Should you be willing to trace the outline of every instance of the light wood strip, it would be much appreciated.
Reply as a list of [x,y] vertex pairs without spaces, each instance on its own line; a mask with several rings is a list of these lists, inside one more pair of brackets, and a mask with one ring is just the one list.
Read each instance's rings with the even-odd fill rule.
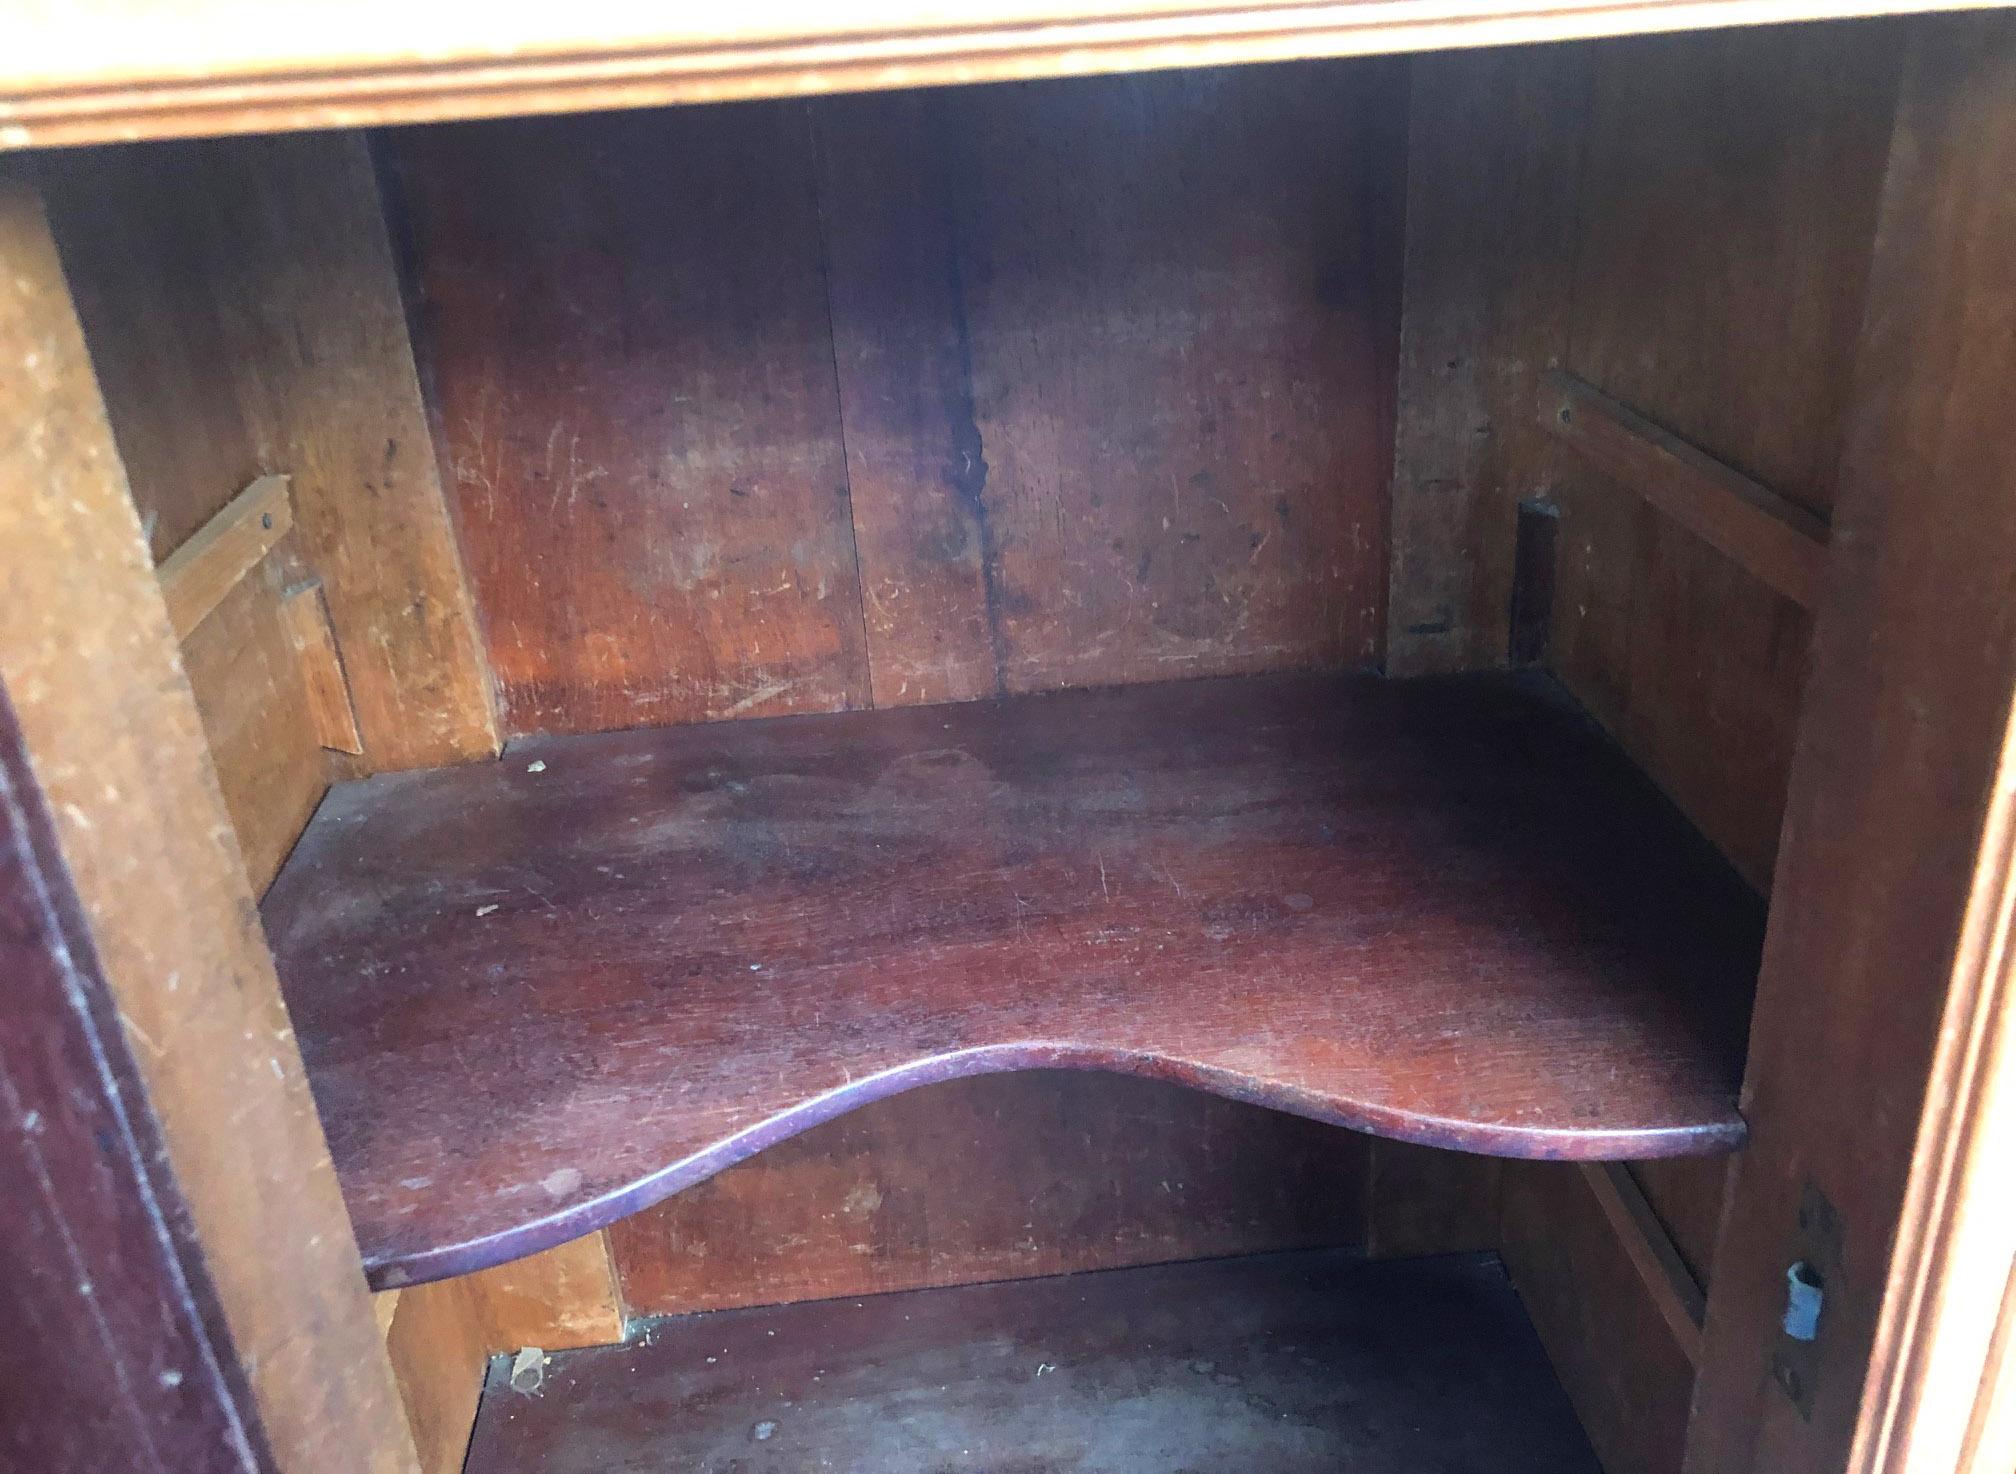
[[321,581],[312,580],[288,589],[281,597],[280,615],[297,655],[309,709],[322,748],[360,756],[364,750],[349,686],[338,651]]
[[1813,607],[1826,561],[1828,526],[1824,520],[1687,443],[1571,375],[1557,371],[1545,376],[1540,407],[1541,423],[1668,516],[1728,556],[1771,587],[1804,607]]
[[392,0],[323,0],[289,7],[220,0],[166,7],[135,0],[61,0],[14,24],[0,75],[0,148],[289,129],[341,127],[752,98],[1533,42],[1954,8],[1937,0],[1346,0],[1237,0],[1228,4],[1111,0],[1090,8],[1063,0],[871,0],[839,9],[798,0],[759,0],[733,7],[651,7],[624,0],[502,7],[465,0],[418,7]]
[[1620,1163],[1582,1163],[1582,1172],[1624,1250],[1650,1292],[1654,1304],[1690,1362],[1698,1366],[1701,1352],[1701,1328],[1705,1310],[1705,1295],[1627,1167]]
[[329,761],[321,746],[299,655],[284,622],[276,559],[284,555],[284,548],[238,586],[181,644],[181,663],[201,717],[207,748],[253,891],[263,892],[299,836],[329,785]]
[[285,474],[260,476],[160,564],[157,572],[176,638],[185,639],[292,528],[292,511]]
[[491,1353],[513,1352],[529,1346],[550,1350],[617,1344],[625,1338],[625,1314],[607,1232],[597,1231],[552,1248],[457,1280],[466,1288],[482,1332],[483,1349]]
[[484,1342],[484,1330],[469,1279],[457,1279],[404,1289],[383,1320],[385,1346],[418,1455],[420,1474],[457,1474],[462,1469],[483,1386],[488,1355]]

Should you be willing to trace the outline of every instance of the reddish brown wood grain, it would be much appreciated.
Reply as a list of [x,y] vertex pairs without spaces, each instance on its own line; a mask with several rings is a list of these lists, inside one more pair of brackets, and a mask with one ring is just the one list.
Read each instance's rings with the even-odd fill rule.
[[484,1266],[606,1223],[852,1106],[939,1078],[1043,1066],[1122,1069],[1421,1143],[1540,1157],[1651,1157],[1728,1149],[1744,1129],[1731,1107],[1761,910],[1599,733],[1536,682],[1388,684],[1366,677],[1267,677],[521,743],[496,765],[380,777],[335,789],[272,891],[265,912],[368,1268],[381,1286]]
[[[1591,386],[1823,518],[1830,505],[1896,86],[1900,32],[1894,25],[1831,26],[1649,39],[1599,48],[1578,221],[1566,367]],[[1639,500],[1654,488],[1576,467],[1562,484],[1564,551],[1556,610],[1557,670],[1760,889],[1771,884],[1811,623],[1805,611]]]
[[1505,665],[1515,585],[1519,502],[1550,491],[1559,451],[1532,423],[1528,399],[1541,373],[1558,364],[1565,349],[1582,142],[1592,66],[1591,47],[1564,46],[1447,52],[1411,58],[1406,153],[1405,303],[1398,373],[1396,442],[1391,494],[1390,596],[1385,655],[1388,673],[1409,676]]
[[840,383],[877,704],[1286,667],[1373,663],[1383,638],[1385,504],[1398,333],[1403,73],[1387,62],[1156,76],[836,101],[819,109],[823,203]]
[[509,731],[566,731],[864,705],[868,692],[805,106],[781,104],[420,130],[388,136],[387,147],[406,188],[424,341],[468,564]]

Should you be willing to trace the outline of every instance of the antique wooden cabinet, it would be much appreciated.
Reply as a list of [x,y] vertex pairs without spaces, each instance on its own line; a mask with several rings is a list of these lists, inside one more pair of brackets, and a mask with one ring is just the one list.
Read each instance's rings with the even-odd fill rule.
[[1165,3],[677,7],[143,5],[12,6],[0,59],[0,1147],[9,1342],[0,1449],[21,1470],[1586,1469],[1618,1474],[1999,1474],[2016,1463],[2007,994],[2016,637],[2016,19],[1866,3]]

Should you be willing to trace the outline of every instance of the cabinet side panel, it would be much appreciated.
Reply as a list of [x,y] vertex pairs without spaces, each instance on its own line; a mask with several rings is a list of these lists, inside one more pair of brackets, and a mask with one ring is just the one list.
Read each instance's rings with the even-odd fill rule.
[[1646,1294],[1642,1282],[1579,1169],[1565,1164],[1514,1162],[1505,1164],[1503,1254],[1518,1291],[1607,1474],[1679,1474],[1694,1370]]
[[0,676],[15,707],[30,767],[56,819],[56,837],[216,1288],[224,1319],[281,1470],[323,1469],[331,1446],[348,1448],[358,1469],[408,1474],[414,1459],[368,1304],[354,1241],[213,773],[167,617],[37,195],[13,168],[0,171],[0,360],[9,366],[0,400]]
[[[1830,509],[1904,31],[1889,22],[1622,41],[1598,48],[1575,245],[1566,368],[1578,378],[1707,453],[1823,516]],[[1755,885],[1770,888],[1811,617],[1640,499],[1640,489],[1575,462],[1561,489],[1564,546],[1556,619],[1560,674]]]
[[[157,559],[172,553],[259,474],[287,474],[296,522],[287,577],[320,576],[371,770],[440,764],[495,752],[486,671],[430,441],[377,189],[361,137],[348,133],[305,137],[87,150],[42,161],[53,221],[130,484]],[[229,690],[229,672],[218,672],[225,686],[199,686],[206,717],[264,703],[269,725],[305,727],[303,694]],[[234,642],[251,648],[274,643],[278,608],[238,622]],[[297,767],[321,766],[312,742],[297,758]]]
[[[1816,1474],[1843,1469],[1864,1402],[1864,1384],[1944,1003],[1953,974],[2016,677],[2016,497],[2016,252],[2016,21],[2001,13],[1921,22],[1910,38],[1851,397],[1826,589],[1820,611],[1752,1039],[1745,1105],[1754,1137],[1739,1161],[1710,1291],[1704,1368],[1688,1468],[1692,1474]],[[1827,1286],[1819,1337],[1786,1377],[1773,1369],[1797,1348],[1779,1330],[1788,1263],[1809,1256],[1814,1203],[1825,1203],[1838,1269]],[[1804,1413],[1784,1389],[1791,1380],[1803,1391]]]

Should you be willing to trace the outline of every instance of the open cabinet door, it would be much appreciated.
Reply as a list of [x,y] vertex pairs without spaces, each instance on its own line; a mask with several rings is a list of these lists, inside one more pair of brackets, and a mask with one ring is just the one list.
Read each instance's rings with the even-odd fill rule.
[[274,1468],[242,1377],[220,1334],[214,1291],[143,1099],[136,1067],[55,848],[49,820],[28,772],[17,725],[0,692],[0,978],[0,1202],[7,1204],[7,1232],[0,1236],[0,1337],[24,1353],[0,1384],[0,1464],[58,1474],[117,1468],[140,1474],[264,1474]]

